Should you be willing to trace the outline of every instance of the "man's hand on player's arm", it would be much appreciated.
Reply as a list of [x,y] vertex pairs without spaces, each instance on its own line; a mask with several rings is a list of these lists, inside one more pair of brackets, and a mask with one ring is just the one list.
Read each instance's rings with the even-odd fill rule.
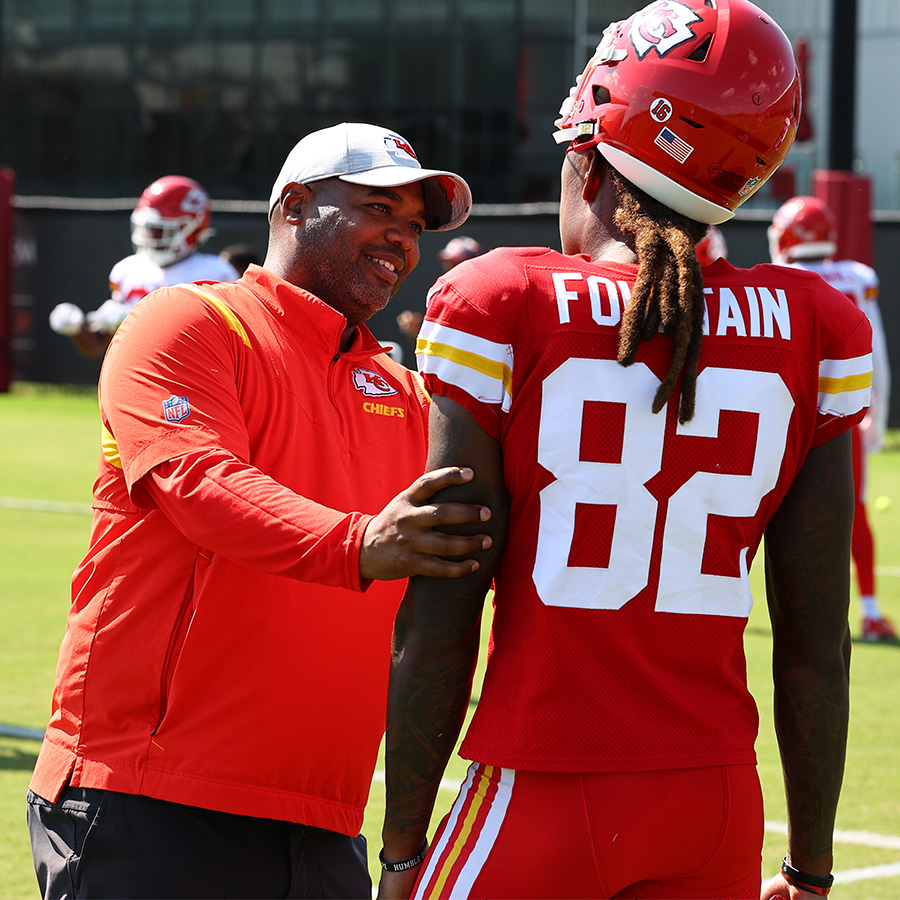
[[[480,564],[470,556],[490,547],[491,539],[484,531],[482,524],[491,518],[490,509],[476,501],[474,493],[470,491],[471,500],[456,503],[454,497],[435,496],[442,490],[470,483],[475,476],[471,468],[452,466],[428,472],[399,494],[377,515],[370,521],[365,531],[359,562],[361,579],[389,580],[416,575],[440,577],[462,577],[476,570]],[[473,524],[478,526],[477,533],[443,533],[447,526]],[[464,559],[447,559],[443,557],[471,557]]]
[[[411,578],[395,622],[386,734],[386,807],[383,831],[383,857],[391,863],[415,858],[425,842],[439,783],[459,735],[468,706],[480,639],[482,609],[505,539],[508,517],[508,503],[499,442],[485,433],[468,412],[449,398],[438,396],[433,401],[430,422],[430,449],[428,467],[470,466],[476,471],[472,480],[444,490],[439,499],[487,505],[493,513],[487,523],[455,525],[454,533],[486,529],[493,539],[489,547],[478,555],[479,568],[462,578],[451,580],[423,577]],[[408,897],[425,862],[403,873],[383,872],[379,895],[383,899]]]
[[[849,714],[849,673],[850,639],[848,620],[850,581],[850,545],[854,500],[849,431],[812,450],[766,531],[765,552],[767,595],[773,631],[773,671],[775,691],[775,724],[783,768],[788,814],[788,865],[817,879],[829,877],[833,861],[832,847],[835,816],[843,775]],[[763,898],[776,897],[787,883],[779,874],[763,889]],[[809,892],[793,890],[791,898],[805,897]]]

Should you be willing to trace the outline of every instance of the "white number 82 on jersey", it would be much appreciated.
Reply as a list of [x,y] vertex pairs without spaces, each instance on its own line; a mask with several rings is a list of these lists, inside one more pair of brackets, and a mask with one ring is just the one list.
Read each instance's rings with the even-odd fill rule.
[[[591,609],[619,609],[650,584],[653,545],[660,505],[645,485],[659,472],[663,457],[666,413],[653,414],[649,407],[660,381],[646,365],[637,362],[626,369],[613,360],[570,358],[544,380],[537,461],[557,479],[542,490],[534,582],[544,605]],[[765,495],[776,486],[795,402],[781,377],[775,373],[725,368],[706,368],[699,374],[695,417],[677,428],[677,434],[717,437],[720,410],[732,409],[760,415],[750,475],[696,472],[671,496],[666,507],[655,609],[664,612],[747,617],[752,605],[747,568],[748,547],[738,548],[740,578],[701,572],[709,515],[753,517]],[[626,406],[621,462],[610,463],[579,459],[584,403],[588,401],[614,402]],[[616,514],[608,567],[570,567],[567,562],[574,537],[577,504],[616,505]],[[764,450],[760,445],[759,436],[765,436]]]

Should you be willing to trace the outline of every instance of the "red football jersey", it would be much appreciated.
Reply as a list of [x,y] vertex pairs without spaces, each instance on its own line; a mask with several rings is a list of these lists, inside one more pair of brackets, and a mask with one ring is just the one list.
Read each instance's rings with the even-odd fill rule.
[[802,271],[766,266],[740,271],[721,259],[705,270],[707,307],[694,419],[679,425],[677,395],[659,415],[651,412],[652,399],[671,362],[672,342],[661,334],[642,344],[634,364],[626,368],[616,362],[620,319],[636,275],[636,266],[593,263],[544,248],[497,250],[454,268],[433,289],[416,352],[429,389],[458,401],[501,443],[511,504],[508,545],[497,573],[492,648],[483,693],[461,751],[464,757],[503,767],[548,771],[631,771],[753,762],[758,716],[747,686],[742,637],[752,602],[747,574],[765,528],[812,447],[851,427],[865,414],[871,381],[871,330],[864,316],[840,293]]

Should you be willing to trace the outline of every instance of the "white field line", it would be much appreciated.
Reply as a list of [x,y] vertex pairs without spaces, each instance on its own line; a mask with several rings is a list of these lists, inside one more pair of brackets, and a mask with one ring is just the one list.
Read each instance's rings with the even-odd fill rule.
[[0,497],[0,508],[13,509],[28,511],[35,511],[91,515],[92,511],[91,503],[77,503],[21,498]]
[[[447,778],[442,778],[439,786],[441,790],[447,791],[456,794],[463,783],[462,781],[457,781]],[[385,772],[382,770],[375,770],[373,777],[373,783],[385,784]]]
[[44,730],[26,728],[18,726],[5,724],[0,724],[0,736],[5,737],[42,741],[44,737]]
[[[0,508],[75,514],[92,514],[91,504],[19,498],[0,497]],[[869,832],[835,830],[834,837],[835,843],[847,843],[886,849],[900,849],[900,837],[880,835]],[[847,883],[869,879],[891,877],[900,875],[900,862],[835,873],[835,883]],[[0,724],[0,735],[41,740],[43,733],[35,730]],[[765,828],[766,832],[787,835],[787,824],[766,821]],[[876,566],[876,574],[881,576],[900,577],[900,567]],[[445,778],[440,781],[440,790],[456,793],[460,786],[459,782]],[[373,782],[384,783],[385,776],[383,771],[375,771]]]
[[[834,841],[838,843],[846,843],[885,849],[895,849],[900,850],[900,837],[882,835],[865,831],[853,831],[836,829],[834,833]],[[787,835],[787,823],[765,821],[765,829],[768,833]]]
[[[846,843],[883,849],[900,849],[900,837],[885,835],[862,831],[835,830],[833,839],[837,843]],[[835,872],[834,879],[836,884],[900,876],[900,862]],[[35,730],[0,724],[0,736],[40,739],[44,733]],[[765,821],[765,832],[787,836],[787,823]],[[451,779],[445,778],[440,781],[440,790],[457,793],[461,783]],[[373,777],[373,783],[383,784],[385,780],[384,770],[375,770]]]
[[[879,834],[863,831],[834,830],[834,843],[845,843],[884,849],[893,849],[900,850],[900,837]],[[900,862],[834,872],[834,884],[900,876]],[[787,836],[787,823],[765,821],[765,832]],[[458,792],[461,783],[444,777],[440,783],[440,789],[454,793]],[[385,783],[385,771],[377,770],[374,774],[373,782]]]
[[849,870],[834,873],[834,884],[847,883],[875,879],[880,879],[900,876],[900,862]]
[[[92,515],[91,503],[76,503],[24,498],[0,497],[0,508],[15,509],[26,511],[38,511]],[[877,575],[888,577],[900,577],[900,567],[894,566],[876,566],[875,571]]]

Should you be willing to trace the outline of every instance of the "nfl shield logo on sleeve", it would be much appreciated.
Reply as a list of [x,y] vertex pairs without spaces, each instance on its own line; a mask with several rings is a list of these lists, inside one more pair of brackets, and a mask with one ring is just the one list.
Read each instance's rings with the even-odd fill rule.
[[190,415],[191,410],[187,396],[180,396],[173,395],[163,402],[164,417],[168,421],[178,423]]

